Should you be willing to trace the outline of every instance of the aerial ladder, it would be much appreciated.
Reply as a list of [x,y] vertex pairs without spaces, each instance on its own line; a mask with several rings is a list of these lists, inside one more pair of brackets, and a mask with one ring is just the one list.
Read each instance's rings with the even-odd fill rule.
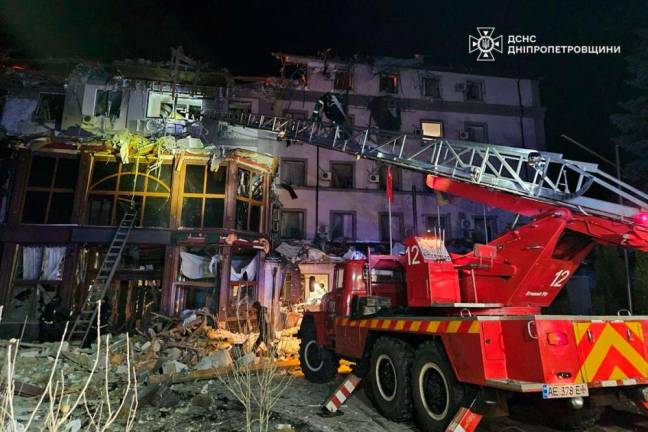
[[[221,127],[246,127],[268,132],[280,140],[294,140],[427,174],[426,184],[433,189],[529,217],[531,222],[517,226],[485,245],[475,245],[473,252],[463,255],[448,253],[440,238],[416,236],[403,240],[407,252],[401,256],[369,254],[367,260],[349,260],[336,273],[335,291],[322,298],[322,310],[305,313],[300,330],[300,363],[307,379],[321,383],[334,379],[339,358],[355,361],[358,366],[323,404],[326,411],[335,412],[363,380],[369,397],[383,415],[398,422],[415,416],[427,431],[474,431],[489,405],[499,403],[498,392],[541,394],[543,399],[568,400],[573,410],[604,401],[608,395],[626,392],[643,411],[648,407],[648,317],[623,316],[605,317],[557,316],[542,314],[542,308],[549,306],[596,243],[621,246],[648,252],[648,194],[600,170],[595,164],[566,159],[559,153],[440,138],[426,138],[371,128],[353,127],[314,120],[292,119],[245,113],[223,113]],[[403,270],[405,277],[391,280],[385,276]],[[569,413],[558,411],[557,418],[571,420]],[[368,305],[385,304],[379,313]]]

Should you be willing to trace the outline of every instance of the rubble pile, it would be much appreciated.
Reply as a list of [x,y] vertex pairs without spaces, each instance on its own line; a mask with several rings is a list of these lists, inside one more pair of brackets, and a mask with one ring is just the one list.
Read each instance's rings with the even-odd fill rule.
[[[106,389],[114,409],[125,399],[123,413],[115,421],[113,430],[126,430],[130,402],[137,395],[137,415],[132,430],[145,429],[161,430],[177,426],[185,416],[200,418],[200,422],[212,423],[216,417],[230,417],[243,409],[219,383],[219,378],[230,373],[234,365],[243,365],[255,371],[265,367],[270,358],[274,358],[280,370],[294,373],[298,368],[299,341],[296,327],[277,332],[272,340],[261,341],[258,332],[236,332],[225,329],[204,311],[191,311],[183,321],[162,317],[144,332],[131,336],[129,350],[126,335],[102,336],[99,346],[100,353],[97,357],[97,341],[85,349],[66,342],[60,343],[20,344],[13,375],[15,386],[14,396],[15,420],[22,425],[27,422],[50,380],[64,380],[64,385],[56,384],[58,392],[64,392],[73,401],[84,388],[90,411],[105,408]],[[84,406],[78,406],[60,430],[74,431],[86,428],[89,422]],[[15,352],[15,342],[0,342],[0,360],[6,366],[9,352]],[[49,406],[45,401],[34,421],[44,417]],[[7,375],[3,366],[2,378],[5,383]],[[137,380],[137,394],[132,390]]]

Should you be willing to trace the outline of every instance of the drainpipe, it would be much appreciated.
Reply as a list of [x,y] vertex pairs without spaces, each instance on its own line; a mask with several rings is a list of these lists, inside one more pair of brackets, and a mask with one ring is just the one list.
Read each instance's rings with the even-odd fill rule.
[[519,122],[520,126],[521,142],[522,148],[526,148],[525,139],[523,119],[524,115],[524,107],[522,101],[520,82],[520,80],[518,77],[517,82],[518,101],[519,105]]

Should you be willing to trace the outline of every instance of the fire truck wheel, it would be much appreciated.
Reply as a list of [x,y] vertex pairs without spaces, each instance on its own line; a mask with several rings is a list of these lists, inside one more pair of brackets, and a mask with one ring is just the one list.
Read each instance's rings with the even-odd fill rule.
[[412,396],[415,415],[417,421],[423,430],[430,431],[444,431],[460,407],[463,400],[465,391],[463,385],[456,381],[454,374],[447,358],[440,345],[435,342],[425,342],[417,349],[412,368]]
[[315,327],[311,325],[307,325],[300,331],[301,339],[299,355],[301,369],[306,379],[311,382],[318,383],[326,383],[331,381],[336,376],[339,362],[335,354],[330,350],[317,344]]
[[387,418],[393,421],[407,421],[411,419],[411,395],[409,370],[411,366],[413,355],[413,350],[408,344],[398,339],[390,337],[381,337],[375,343],[372,351],[368,383],[370,388],[368,394],[379,411]]

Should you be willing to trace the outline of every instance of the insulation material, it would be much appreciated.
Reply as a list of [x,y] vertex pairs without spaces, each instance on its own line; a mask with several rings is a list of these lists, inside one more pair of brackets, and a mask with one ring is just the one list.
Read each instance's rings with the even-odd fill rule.
[[236,282],[242,280],[252,281],[256,279],[256,275],[258,264],[258,254],[246,265],[238,272],[234,267],[231,267],[230,276],[230,281],[234,281]]
[[366,257],[362,252],[358,251],[353,247],[350,247],[346,253],[344,254],[342,258],[346,260],[362,260],[366,259]]
[[39,247],[26,247],[28,246],[22,248],[23,255],[22,270],[22,278],[25,280],[37,280],[40,274],[41,264],[42,260],[43,248]]
[[66,250],[66,247],[45,247],[42,257],[41,279],[46,280],[62,280],[62,265]]
[[180,252],[181,262],[181,268],[180,268],[182,275],[190,279],[197,279],[210,278],[216,275],[211,271],[216,269],[212,265],[212,260],[211,258],[193,254],[186,252]]

